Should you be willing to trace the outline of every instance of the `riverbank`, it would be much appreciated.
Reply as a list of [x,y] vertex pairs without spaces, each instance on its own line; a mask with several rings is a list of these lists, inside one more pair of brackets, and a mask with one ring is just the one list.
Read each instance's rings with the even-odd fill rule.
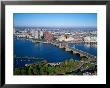
[[68,59],[62,62],[56,63],[49,63],[45,60],[40,60],[40,61],[36,63],[26,64],[25,67],[15,68],[14,69],[14,75],[82,75],[86,74],[87,76],[87,74],[90,75],[96,75],[97,71],[97,65],[96,61],[88,60],[87,58],[84,62],[84,59],[80,60],[81,61],[70,59]]

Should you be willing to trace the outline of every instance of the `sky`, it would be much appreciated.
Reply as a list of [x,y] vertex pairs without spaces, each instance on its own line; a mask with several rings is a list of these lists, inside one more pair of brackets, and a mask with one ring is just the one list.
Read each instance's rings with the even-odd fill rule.
[[97,14],[95,13],[14,13],[13,16],[14,25],[15,27],[20,26],[21,28],[21,26],[36,27],[80,27],[84,26],[87,27],[91,26],[92,27],[96,27],[97,25]]

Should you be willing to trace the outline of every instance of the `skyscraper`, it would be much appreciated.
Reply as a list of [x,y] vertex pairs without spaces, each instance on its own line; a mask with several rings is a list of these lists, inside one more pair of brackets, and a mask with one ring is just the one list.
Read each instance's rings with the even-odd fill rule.
[[53,34],[51,32],[45,31],[44,34],[44,38],[47,42],[51,42],[53,39]]

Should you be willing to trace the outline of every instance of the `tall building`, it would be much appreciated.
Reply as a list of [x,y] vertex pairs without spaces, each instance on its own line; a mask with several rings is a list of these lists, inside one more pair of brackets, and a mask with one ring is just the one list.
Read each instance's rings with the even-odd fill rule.
[[40,33],[39,36],[41,40],[43,36],[43,31],[42,30],[38,33]]
[[40,38],[38,36],[38,31],[35,31],[34,35],[35,33],[34,38],[36,39]]
[[43,39],[43,37],[44,35],[42,30],[38,30],[38,39]]
[[32,37],[34,37],[34,31],[33,30],[30,32]]
[[48,42],[49,42],[53,41],[53,37],[54,38],[52,33],[47,31],[45,31],[44,34],[44,39]]
[[31,35],[34,39],[38,39],[39,37],[38,38],[39,34],[38,36],[38,31],[33,30],[31,31]]

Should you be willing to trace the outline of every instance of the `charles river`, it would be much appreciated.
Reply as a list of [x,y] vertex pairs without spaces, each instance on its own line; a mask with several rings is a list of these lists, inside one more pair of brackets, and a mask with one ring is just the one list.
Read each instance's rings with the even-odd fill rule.
[[[17,57],[23,57],[27,56],[28,57],[32,57],[46,59],[49,63],[54,62],[60,62],[71,58],[75,60],[80,60],[80,57],[77,55],[72,54],[74,53],[67,52],[62,49],[59,48],[51,44],[43,43],[33,43],[32,41],[28,40],[18,39],[14,39],[14,55]],[[92,55],[97,56],[97,47],[93,45],[85,44],[71,44],[70,46],[81,50],[91,54]],[[16,67],[21,67],[26,65],[24,64],[28,64],[33,63],[33,60],[23,60],[25,61],[21,60],[23,61],[19,60],[15,60],[14,65]]]

